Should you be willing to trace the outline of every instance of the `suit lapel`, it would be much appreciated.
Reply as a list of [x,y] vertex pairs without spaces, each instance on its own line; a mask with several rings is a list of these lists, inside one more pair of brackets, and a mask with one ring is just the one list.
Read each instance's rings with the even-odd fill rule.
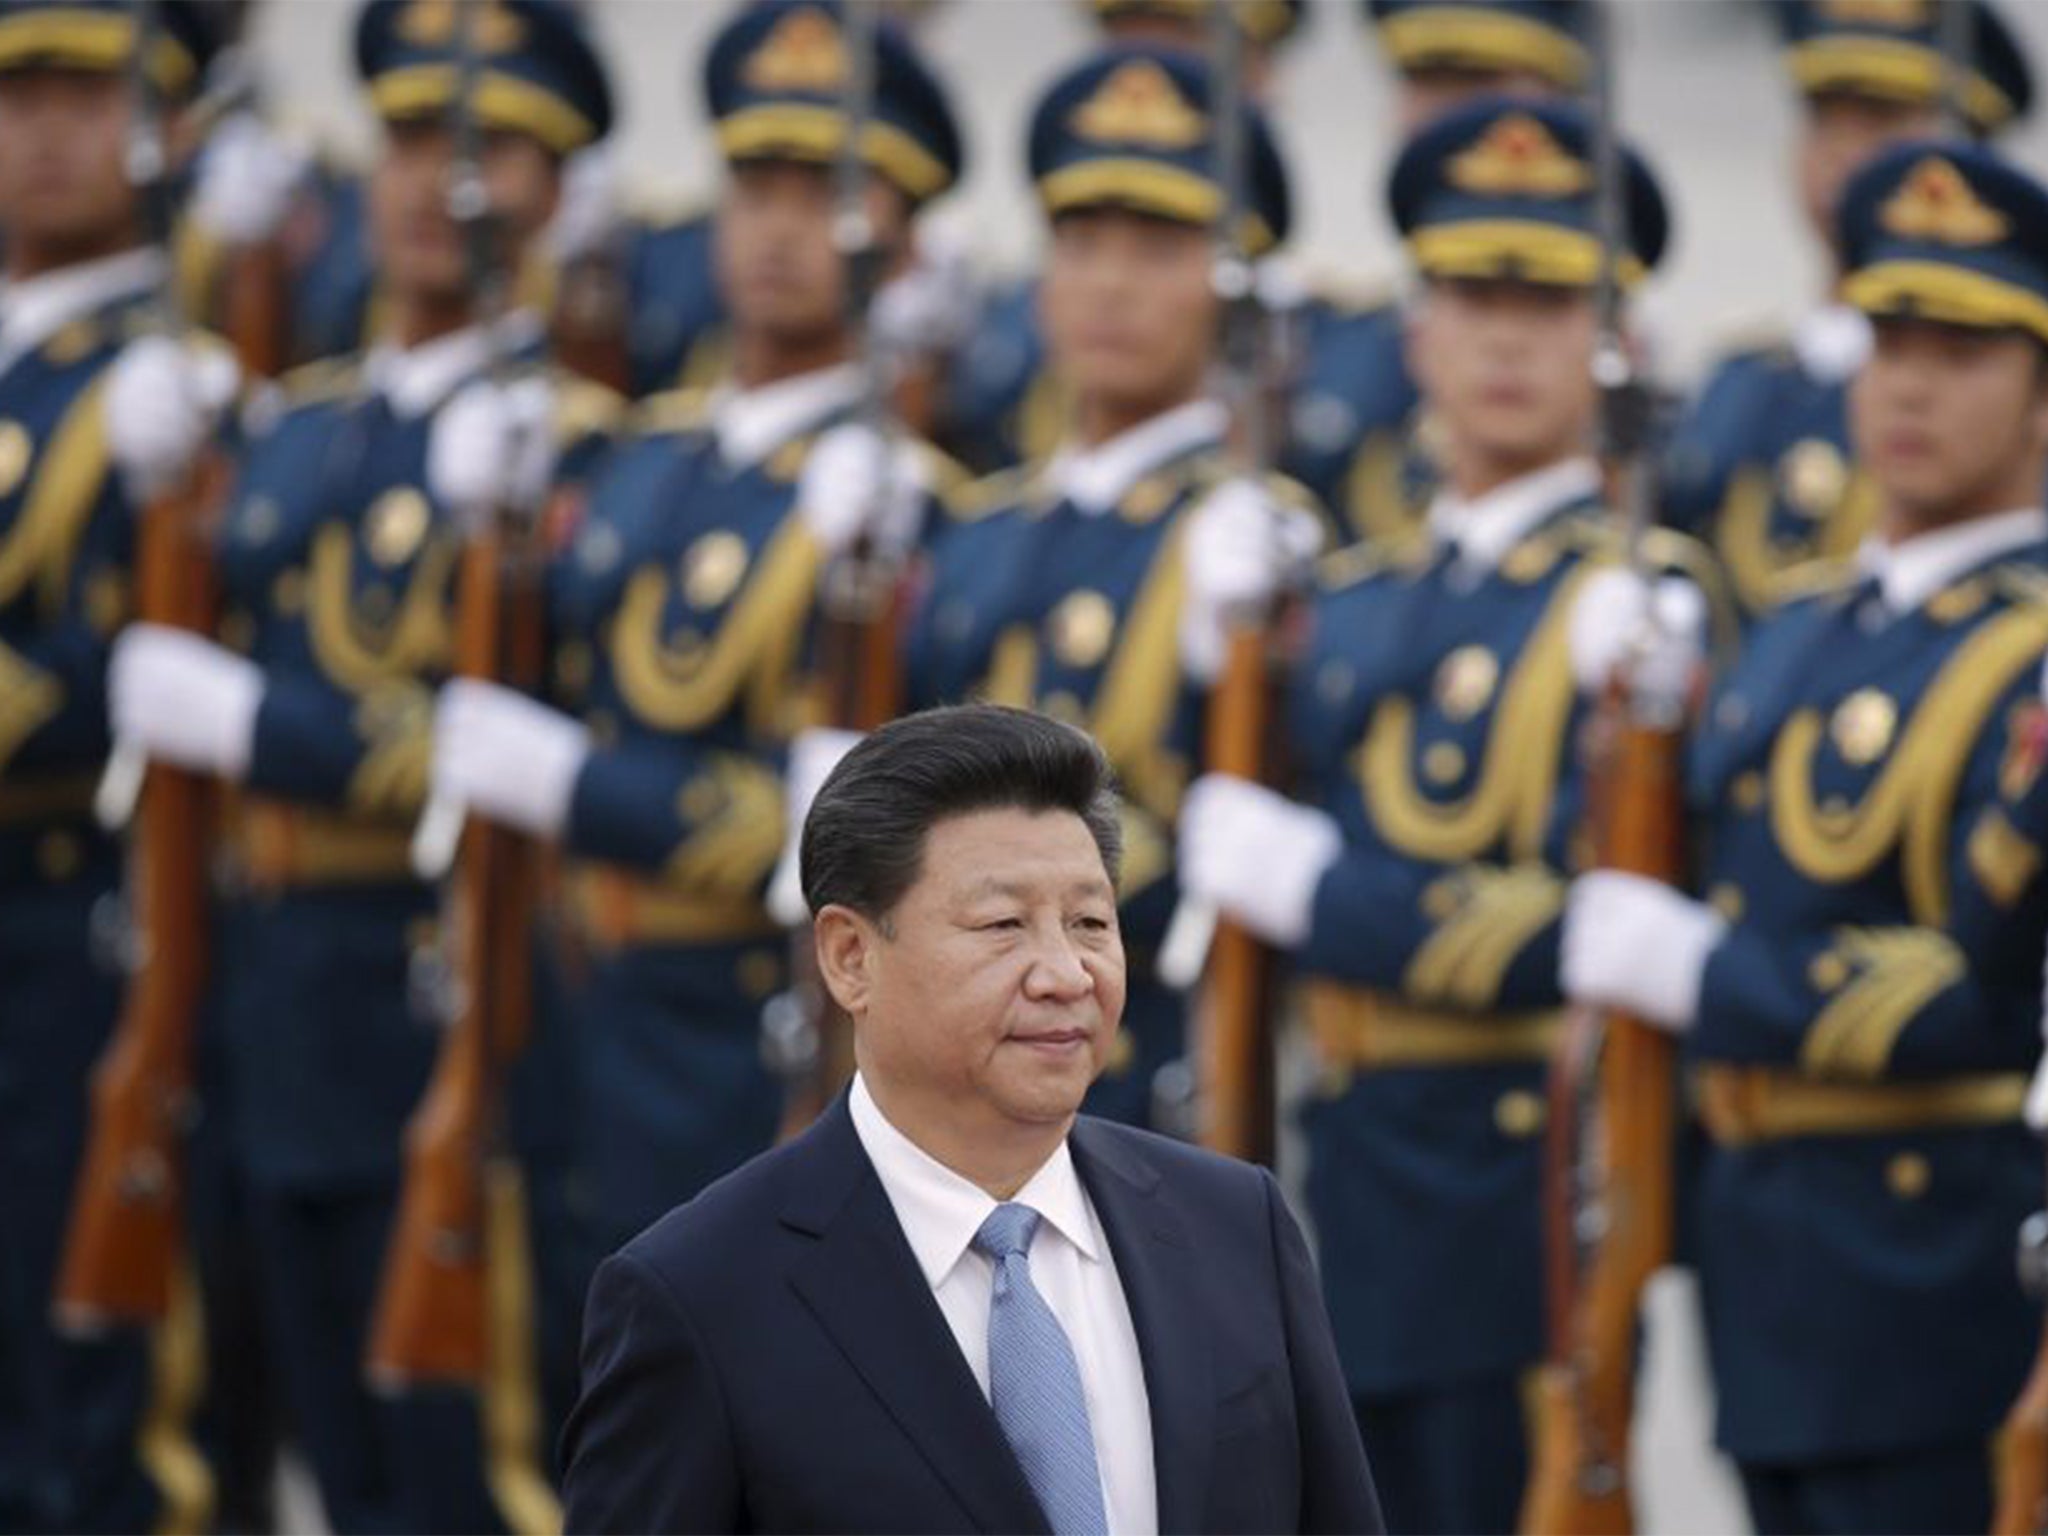
[[782,1220],[815,1238],[815,1247],[792,1268],[791,1283],[861,1377],[982,1531],[1047,1532],[1046,1520],[916,1261],[878,1178],[859,1143],[843,1096],[806,1137],[805,1156],[792,1160]]
[[1159,1528],[1163,1533],[1204,1529],[1203,1493],[1209,1481],[1216,1390],[1206,1320],[1185,1271],[1199,1260],[1157,1172],[1135,1147],[1108,1133],[1099,1123],[1078,1120],[1069,1140],[1077,1168],[1105,1230],[1139,1344],[1152,1423]]

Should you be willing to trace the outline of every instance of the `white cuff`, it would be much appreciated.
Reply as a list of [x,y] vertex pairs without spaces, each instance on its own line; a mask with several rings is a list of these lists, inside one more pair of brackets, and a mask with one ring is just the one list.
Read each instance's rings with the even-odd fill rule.
[[111,728],[117,740],[130,743],[152,758],[236,780],[246,777],[253,752],[256,722],[264,690],[263,672],[255,663],[199,635],[155,624],[135,624],[124,630],[115,642],[109,660],[108,703]]
[[1333,819],[1321,811],[1297,803],[1264,786],[1215,773],[1199,779],[1183,798],[1177,843],[1181,886],[1193,897],[1208,902],[1268,942],[1283,948],[1297,948],[1310,934],[1315,896],[1323,875],[1342,853],[1343,835]]
[[1560,967],[1562,989],[1571,1000],[1624,1011],[1675,1034],[1688,1031],[1696,1021],[1706,964],[1728,927],[1716,911],[1660,882],[1620,871],[1596,870],[1581,876],[1570,887],[1562,932]]
[[566,827],[578,777],[592,749],[586,725],[501,684],[457,678],[444,685],[434,714],[431,797],[458,804],[486,818],[536,836],[554,838]]

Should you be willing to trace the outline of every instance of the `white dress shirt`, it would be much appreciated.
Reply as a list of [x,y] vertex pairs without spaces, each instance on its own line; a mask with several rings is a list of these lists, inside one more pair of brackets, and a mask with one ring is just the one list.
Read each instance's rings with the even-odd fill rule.
[[1938,528],[1895,543],[1872,537],[1859,548],[1855,564],[1864,575],[1877,577],[1888,615],[1909,614],[1959,578],[2008,554],[2037,543],[2048,542],[2048,513],[2038,508],[2025,508],[1978,518],[1947,527]]
[[1489,574],[1506,554],[1557,509],[1598,492],[1601,486],[1600,466],[1589,455],[1571,458],[1502,484],[1478,497],[1465,499],[1448,490],[1438,492],[1427,513],[1427,530],[1439,547],[1456,543],[1459,565],[1474,574]]
[[1052,492],[1087,516],[1098,516],[1113,510],[1144,476],[1200,444],[1222,441],[1228,425],[1228,413],[1220,403],[1206,397],[1178,406],[1090,448],[1064,447],[1049,460],[1043,479]]
[[[1109,1244],[1064,1143],[1012,1199],[1042,1216],[1027,1257],[1034,1286],[1051,1308],[1073,1347],[1083,1387],[1103,1490],[1107,1527],[1112,1536],[1154,1536],[1158,1529],[1157,1494],[1149,1402],[1137,1337]],[[929,1286],[985,1397],[989,1391],[989,1322],[994,1271],[991,1260],[971,1246],[973,1237],[998,1203],[975,1184],[933,1159],[888,1121],[858,1074],[849,1095],[853,1124]]]
[[75,320],[88,316],[116,300],[142,294],[166,279],[168,264],[161,250],[145,247],[68,266],[16,282],[0,284],[0,374]]

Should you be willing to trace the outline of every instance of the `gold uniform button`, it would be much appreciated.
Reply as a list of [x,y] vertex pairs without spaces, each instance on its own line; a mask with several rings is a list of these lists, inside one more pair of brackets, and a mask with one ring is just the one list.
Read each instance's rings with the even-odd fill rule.
[[721,606],[741,584],[749,564],[749,554],[744,539],[729,530],[718,530],[700,537],[688,549],[683,560],[683,590],[687,601],[697,610],[710,610]]
[[1085,670],[1100,664],[1109,653],[1116,623],[1115,610],[1109,599],[1099,592],[1083,590],[1072,593],[1055,608],[1049,620],[1051,648],[1060,661],[1068,667]]
[[1797,443],[1780,462],[1781,486],[1789,509],[1806,518],[1817,521],[1826,518],[1838,507],[1848,488],[1850,472],[1841,450],[1825,439],[1809,438]]
[[1886,1167],[1886,1182],[1891,1194],[1902,1200],[1914,1200],[1924,1195],[1931,1183],[1931,1167],[1926,1157],[1917,1153],[1901,1153],[1892,1158]]
[[1040,712],[1053,719],[1069,725],[1084,727],[1086,723],[1085,711],[1078,697],[1070,692],[1056,691],[1046,696],[1039,704]]
[[1130,1031],[1120,1028],[1113,1038],[1104,1071],[1106,1075],[1121,1076],[1129,1071],[1135,1059],[1135,1043]]
[[1837,707],[1830,724],[1830,734],[1843,761],[1854,767],[1867,767],[1884,755],[1891,745],[1897,725],[1898,705],[1887,695],[1874,687],[1854,692]]
[[417,553],[424,541],[432,519],[431,509],[423,494],[414,487],[399,487],[386,493],[371,506],[366,521],[366,543],[372,559],[381,567],[389,569],[405,564]]
[[736,978],[743,993],[751,999],[761,1001],[773,995],[782,986],[783,964],[781,957],[774,950],[754,949],[740,955],[736,967]]
[[1430,746],[1425,752],[1423,760],[1423,775],[1430,783],[1440,786],[1448,786],[1456,783],[1466,772],[1466,758],[1462,750],[1453,743],[1439,742]]
[[1499,676],[1499,662],[1483,645],[1468,645],[1450,653],[1439,666],[1435,678],[1434,693],[1439,709],[1452,721],[1468,720],[1478,715],[1492,698]]
[[1732,883],[1725,882],[1715,885],[1708,895],[1709,904],[1725,920],[1730,923],[1739,922],[1745,909],[1745,900],[1742,890]]
[[1733,805],[1739,812],[1750,813],[1760,808],[1765,798],[1765,786],[1762,774],[1753,769],[1738,774],[1731,784],[1730,793]]
[[304,571],[295,568],[279,573],[272,586],[271,599],[275,611],[282,616],[296,616],[305,610],[307,586]]
[[1525,1139],[1534,1135],[1541,1129],[1547,1117],[1547,1110],[1543,1098],[1532,1090],[1514,1089],[1505,1093],[1498,1099],[1494,1108],[1495,1127],[1504,1135],[1516,1139]]
[[76,874],[84,860],[82,850],[76,835],[64,832],[53,832],[43,835],[37,846],[37,861],[39,870],[46,879],[53,881],[63,881]]

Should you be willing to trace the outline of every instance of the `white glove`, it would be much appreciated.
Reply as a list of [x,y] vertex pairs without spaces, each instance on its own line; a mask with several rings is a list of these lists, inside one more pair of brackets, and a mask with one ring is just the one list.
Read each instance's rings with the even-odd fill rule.
[[1309,935],[1315,895],[1323,875],[1341,854],[1344,838],[1334,819],[1265,787],[1227,775],[1209,774],[1197,780],[1183,800],[1178,827],[1178,874],[1186,893],[1210,904],[1263,939],[1282,948],[1297,948]]
[[921,232],[910,266],[879,289],[870,316],[870,341],[891,357],[947,354],[958,348],[971,334],[980,311],[981,293],[968,244],[958,233],[929,228]]
[[2030,1085],[2024,1107],[2025,1122],[2038,1134],[2048,1135],[2048,1054],[2044,1054]]
[[1716,911],[1661,882],[1620,871],[1599,870],[1577,877],[1569,889],[1561,939],[1561,985],[1571,1001],[1618,1009],[1674,1034],[1687,1033],[1695,1022],[1707,959],[1726,933],[1727,923]]
[[429,797],[457,804],[485,818],[536,836],[555,837],[566,826],[577,778],[591,751],[589,732],[583,723],[504,686],[460,677],[444,684],[435,709]]
[[311,167],[312,157],[306,146],[274,131],[252,113],[239,112],[222,121],[209,135],[200,159],[190,213],[197,226],[231,247],[254,245],[269,239],[284,222]]
[[264,690],[263,672],[255,663],[199,635],[160,625],[139,623],[126,628],[115,640],[109,661],[108,688],[110,726],[117,741],[137,746],[147,757],[238,781],[246,776],[253,750],[257,716]]
[[830,728],[813,728],[802,731],[791,744],[784,784],[785,842],[767,891],[767,905],[770,915],[782,926],[796,928],[809,916],[801,887],[800,850],[802,829],[817,794],[833,769],[862,738],[862,733]]
[[1620,566],[1597,570],[1585,581],[1574,602],[1568,636],[1570,659],[1575,686],[1586,695],[1603,693],[1619,669],[1624,669],[1636,697],[1656,700],[1681,711],[1689,698],[1705,653],[1706,601],[1696,584],[1680,576],[1664,576],[1652,585],[1636,572]]
[[618,166],[609,144],[596,144],[573,153],[565,164],[560,201],[543,237],[545,248],[556,264],[566,266],[604,251],[621,227]]
[[184,343],[166,335],[145,335],[128,343],[110,368],[103,401],[110,453],[132,497],[143,502],[176,484],[189,469],[239,387],[239,370],[232,355],[222,348]]
[[864,425],[849,422],[826,431],[814,444],[804,464],[798,488],[797,507],[804,524],[829,556],[849,549],[864,534],[884,553],[899,554],[909,549],[917,538],[927,490],[921,461],[908,441],[892,440]]
[[428,487],[435,499],[448,508],[469,511],[504,507],[537,508],[546,498],[555,467],[554,388],[546,377],[529,376],[504,386],[482,381],[465,387],[438,413],[432,425],[427,462]]
[[1186,590],[1178,626],[1182,669],[1197,682],[1213,682],[1224,668],[1230,624],[1274,597],[1286,582],[1302,572],[1319,554],[1324,533],[1316,518],[1302,509],[1279,506],[1262,486],[1249,478],[1234,478],[1214,488],[1191,513],[1184,545]]

